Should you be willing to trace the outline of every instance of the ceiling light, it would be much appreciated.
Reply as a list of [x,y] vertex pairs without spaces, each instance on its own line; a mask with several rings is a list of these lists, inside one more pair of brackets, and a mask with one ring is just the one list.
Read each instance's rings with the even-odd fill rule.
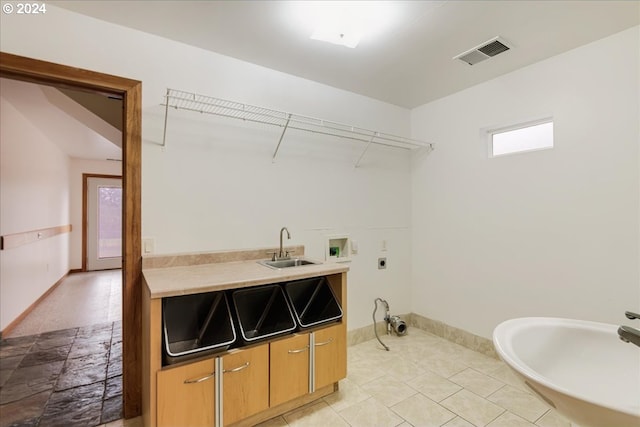
[[289,22],[292,27],[297,27],[300,35],[306,33],[311,39],[323,41],[352,48],[356,47],[360,41],[370,41],[389,31],[398,23],[404,7],[403,2],[383,1],[297,1],[295,2],[285,2],[289,7]]
[[355,48],[358,44],[362,36],[354,31],[343,31],[324,28],[320,28],[315,30],[311,36],[311,39],[328,42],[333,44],[345,46],[351,48]]

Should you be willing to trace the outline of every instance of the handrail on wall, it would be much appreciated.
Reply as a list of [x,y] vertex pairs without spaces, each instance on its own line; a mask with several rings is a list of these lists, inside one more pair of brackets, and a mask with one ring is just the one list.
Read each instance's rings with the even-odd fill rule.
[[10,234],[2,236],[0,236],[0,250],[10,249],[58,235],[71,232],[72,228],[71,223],[66,225],[58,226],[23,232]]

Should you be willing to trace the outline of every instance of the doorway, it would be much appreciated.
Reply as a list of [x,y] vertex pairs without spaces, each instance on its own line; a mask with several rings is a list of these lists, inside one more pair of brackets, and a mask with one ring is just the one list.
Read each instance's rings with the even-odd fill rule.
[[141,275],[142,271],[141,246],[141,82],[125,78],[0,52],[0,76],[11,79],[62,86],[96,93],[111,94],[123,98],[123,127],[122,134],[123,166],[122,170],[123,190],[122,238],[123,248],[123,288],[122,292],[123,312],[123,405],[125,419],[141,415],[142,399],[142,386],[141,297]]
[[83,270],[88,271],[118,269],[122,267],[122,178],[117,176],[103,175],[83,174],[83,253],[84,263]]

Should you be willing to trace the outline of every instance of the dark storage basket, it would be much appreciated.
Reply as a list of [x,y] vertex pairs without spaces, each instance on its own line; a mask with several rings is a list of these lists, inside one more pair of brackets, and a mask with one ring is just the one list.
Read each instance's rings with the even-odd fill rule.
[[171,364],[192,358],[228,349],[230,345],[236,341],[236,334],[230,311],[228,300],[224,292],[211,292],[209,293],[171,297],[163,299],[163,322],[164,360],[165,364]]
[[297,322],[302,329],[307,328],[341,319],[343,314],[342,310],[325,276],[289,282],[283,285],[294,312]]
[[245,343],[249,343],[294,331],[296,326],[293,315],[284,295],[282,288],[278,285],[267,285],[258,287],[237,290],[233,292],[232,297],[242,337]]

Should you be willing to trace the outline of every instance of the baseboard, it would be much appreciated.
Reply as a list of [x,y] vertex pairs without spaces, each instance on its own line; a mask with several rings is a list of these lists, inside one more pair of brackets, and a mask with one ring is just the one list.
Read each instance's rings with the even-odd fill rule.
[[[462,329],[457,328],[436,320],[430,319],[414,313],[399,315],[410,327],[414,327],[425,331],[485,355],[498,359],[498,355],[495,351],[492,341],[483,337],[478,336]],[[375,338],[375,332],[371,325],[353,330],[347,331],[347,344],[350,346],[358,344]],[[381,336],[386,333],[385,321],[376,322],[378,332]]]
[[86,271],[81,268],[77,269],[73,269],[69,270],[69,273],[67,274],[74,274],[84,272]]
[[65,274],[55,283],[46,291],[33,303],[25,310],[19,315],[0,332],[0,340],[4,336],[8,334],[29,314],[35,309],[37,305],[43,301],[47,296],[53,292],[72,271],[71,270]]
[[497,359],[499,358],[495,350],[492,340],[478,336],[462,329],[451,326],[445,323],[412,313],[410,323],[410,325],[426,331],[472,350]]

